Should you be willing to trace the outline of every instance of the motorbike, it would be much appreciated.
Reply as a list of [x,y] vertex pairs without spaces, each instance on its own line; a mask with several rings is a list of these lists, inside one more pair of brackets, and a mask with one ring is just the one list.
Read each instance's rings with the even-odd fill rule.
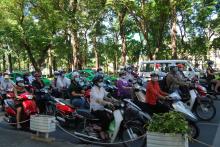
[[189,89],[189,99],[183,100],[187,105],[191,111],[195,112],[195,113],[200,120],[203,120],[208,121],[214,118],[216,114],[216,109],[213,103],[213,101],[207,93],[206,88],[201,85],[197,82],[194,81],[194,86]]
[[4,100],[9,99],[14,99],[15,95],[14,94],[13,89],[9,89],[5,92],[7,93],[2,95],[1,94],[0,99],[2,107],[2,111],[5,111],[5,105]]
[[200,132],[198,126],[196,124],[197,120],[198,121],[197,117],[193,114],[189,107],[181,101],[181,97],[177,91],[174,92],[169,95],[169,96],[171,100],[169,104],[168,103],[169,108],[173,111],[179,112],[183,114],[188,122],[190,130],[189,135],[194,138],[197,138],[198,137]]
[[[146,131],[147,130],[143,129],[143,124],[140,120],[135,118],[131,119],[127,114],[131,112],[132,111],[127,111],[132,109],[133,111],[137,112],[135,117],[139,115],[140,116],[142,117],[145,122],[151,120],[150,116],[142,112],[140,108],[134,104],[131,100],[127,99],[124,99],[123,102],[119,102],[119,100],[117,104],[114,104],[115,109],[113,110],[106,108],[105,109],[106,112],[113,115],[113,119],[110,124],[108,130],[109,140],[105,141],[106,142],[112,143],[117,142],[129,140],[137,138],[138,136],[142,136]],[[93,141],[97,142],[101,142],[104,141],[100,138],[98,130],[94,129],[95,127],[93,126],[99,125],[99,124],[101,120],[98,119],[94,116],[88,111],[78,109],[77,108],[76,113],[81,116],[82,120],[81,122],[75,131],[74,134],[80,138],[83,138],[83,140]],[[146,142],[142,139],[141,144],[143,144]]]
[[[29,120],[31,115],[34,115],[38,113],[38,109],[35,101],[32,94],[26,92],[19,95],[22,102],[22,110],[21,117],[20,121],[25,123],[21,123],[22,128],[29,128]],[[16,111],[15,104],[13,99],[7,99],[4,101],[5,105],[5,121],[14,125],[16,124]]]

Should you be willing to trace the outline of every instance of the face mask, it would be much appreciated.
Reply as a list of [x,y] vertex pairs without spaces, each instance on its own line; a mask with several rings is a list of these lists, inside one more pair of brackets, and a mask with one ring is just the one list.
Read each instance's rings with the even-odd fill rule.
[[84,86],[84,82],[80,81],[82,82],[79,82],[80,87],[81,86]]
[[126,76],[123,76],[120,78],[125,79],[126,79]]
[[105,85],[103,84],[105,83],[102,82],[98,83],[99,88],[100,87],[103,87]]
[[152,77],[152,81],[158,81],[158,77]]
[[23,87],[25,86],[24,83],[18,83],[18,86]]
[[78,82],[80,81],[80,78],[75,78],[75,81]]
[[130,73],[133,71],[130,69],[127,71]]

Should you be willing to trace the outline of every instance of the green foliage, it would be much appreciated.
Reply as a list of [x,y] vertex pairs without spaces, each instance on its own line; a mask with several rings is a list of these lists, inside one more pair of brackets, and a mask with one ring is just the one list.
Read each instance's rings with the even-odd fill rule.
[[176,133],[185,134],[189,131],[188,124],[183,115],[177,112],[170,112],[168,113],[158,114],[154,114],[152,118],[152,120],[147,128],[148,131],[151,132],[169,133],[173,133],[178,134]]

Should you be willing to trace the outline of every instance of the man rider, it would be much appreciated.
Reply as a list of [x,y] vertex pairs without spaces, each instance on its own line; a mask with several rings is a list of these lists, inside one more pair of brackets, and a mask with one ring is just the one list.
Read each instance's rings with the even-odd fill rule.
[[4,100],[6,97],[7,90],[8,91],[12,91],[15,85],[15,84],[11,79],[10,81],[10,77],[6,72],[4,76],[4,77],[1,82],[0,85],[1,94],[3,99],[2,98],[1,105],[3,105],[4,101]]
[[85,92],[79,84],[80,80],[80,76],[78,72],[73,72],[72,75],[71,83],[68,89],[68,90],[70,97],[72,106],[73,104],[76,107],[84,108],[88,108],[89,107],[85,99],[84,98],[84,94]]
[[188,78],[184,75],[183,71],[184,69],[184,65],[183,64],[179,64],[177,65],[178,69],[177,74],[179,79],[183,80],[181,81],[186,81],[187,79]]
[[65,78],[65,73],[62,69],[60,72],[60,74],[57,79],[57,84],[56,85],[59,93],[60,92],[62,96],[62,98],[66,98],[65,92],[66,93],[71,83],[71,80],[66,77]]
[[58,90],[57,83],[58,76],[61,74],[57,71],[55,71],[54,74],[54,78],[51,83],[52,92],[53,96],[57,97],[61,97],[61,95]]
[[169,92],[170,93],[171,93],[177,90],[180,94],[186,94],[187,97],[188,95],[188,88],[186,88],[190,86],[190,83],[188,83],[179,78],[178,73],[177,75],[178,69],[176,64],[172,64],[168,67],[170,67],[170,71],[167,76],[166,79],[166,85]]
[[44,82],[41,80],[41,75],[39,73],[35,73],[34,76],[35,79],[32,83],[33,88],[34,86],[34,93],[36,97],[36,102],[38,107],[40,111],[40,113],[41,113],[45,112],[45,108],[44,101],[42,96],[43,96],[42,92],[40,90],[44,88],[45,86]]
[[216,72],[213,68],[214,63],[215,62],[211,61],[206,62],[208,63],[208,67],[206,71],[207,75],[207,80],[210,85],[212,84],[216,84],[215,85],[214,91],[217,92],[218,92],[218,90],[220,86],[220,81],[215,79]]

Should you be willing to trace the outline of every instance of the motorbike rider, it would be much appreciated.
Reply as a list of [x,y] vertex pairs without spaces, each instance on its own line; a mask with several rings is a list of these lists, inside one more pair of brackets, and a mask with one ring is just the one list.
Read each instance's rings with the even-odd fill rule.
[[12,90],[13,90],[13,89],[15,85],[15,84],[11,79],[10,81],[10,77],[9,74],[5,73],[4,75],[4,79],[2,79],[0,86],[1,94],[2,98],[3,98],[1,102],[1,105],[3,105],[4,101],[5,98],[6,100],[6,95],[7,91]]
[[133,70],[131,66],[127,66],[126,69],[126,80],[130,82],[132,82],[134,79]]
[[108,136],[106,132],[107,131],[111,121],[111,115],[104,110],[104,106],[109,106],[113,107],[113,104],[107,99],[103,99],[107,97],[108,91],[107,93],[103,87],[103,77],[99,75],[98,75],[94,77],[93,82],[94,86],[92,87],[90,95],[90,110],[93,115],[99,119],[101,124],[102,130],[100,133],[101,138],[105,140],[106,139],[108,139]]
[[206,78],[209,85],[214,84],[215,84],[214,92],[215,91],[217,93],[220,86],[220,80],[216,80],[215,77],[216,73],[217,74],[215,70],[213,68],[214,62],[213,61],[209,61],[207,62],[208,66],[207,71],[206,69],[207,78]]
[[79,84],[80,80],[80,76],[78,72],[77,73],[76,71],[72,73],[72,76],[71,83],[68,89],[69,95],[70,95],[71,103],[73,106],[83,108],[89,108],[88,104],[84,98],[85,91],[82,88]]
[[102,75],[100,76],[104,76],[104,72],[103,72],[102,68],[99,67],[96,72],[95,76]]
[[189,92],[188,87],[192,86],[191,85],[191,84],[186,82],[181,79],[177,73],[178,72],[178,68],[176,64],[171,64],[170,66],[169,64],[170,70],[171,71],[167,74],[166,81],[166,85],[169,93],[171,93],[175,91],[177,91],[181,94],[185,94],[183,96],[183,98],[188,98]]
[[127,98],[131,98],[132,87],[130,86],[129,85],[128,81],[126,79],[126,73],[122,71],[122,72],[119,73],[119,80],[117,80],[117,85],[116,83],[118,90],[118,96],[122,99]]
[[158,73],[154,72],[152,72],[151,75],[151,79],[147,85],[146,90],[146,95],[145,100],[149,109],[151,114],[156,113],[164,113],[169,111],[169,108],[165,105],[159,102],[158,100],[163,99],[161,100],[166,100],[168,95],[168,93],[164,92],[160,89],[159,82],[158,84],[159,77]]
[[57,71],[54,71],[54,78],[51,83],[52,92],[53,96],[58,97],[62,96],[61,95],[58,90],[57,83],[58,76],[61,74]]
[[21,127],[20,122],[22,107],[22,100],[21,102],[20,97],[19,95],[27,91],[25,88],[24,80],[22,78],[18,77],[16,80],[16,87],[15,85],[13,90],[15,95],[16,100],[15,98],[15,107],[17,112],[16,115],[17,129],[20,129]]
[[56,85],[59,93],[60,92],[61,93],[61,97],[64,98],[66,98],[67,95],[66,94],[71,83],[71,80],[66,77],[65,76],[65,71],[62,70],[58,72],[60,73],[57,79],[57,84]]
[[32,82],[32,86],[34,87],[34,94],[36,97],[36,102],[38,107],[40,111],[40,113],[41,113],[45,112],[45,108],[44,101],[42,95],[43,97],[43,93],[41,92],[41,88],[42,90],[45,86],[44,82],[41,80],[41,76],[40,74],[36,72],[34,75],[35,80]]
[[27,72],[25,72],[23,76],[24,83],[25,85],[29,85],[30,83],[29,79],[28,76],[29,78],[29,73]]
[[179,64],[177,65],[178,69],[177,74],[179,79],[183,80],[181,81],[186,81],[187,79],[187,78],[183,72],[184,68],[184,65],[183,64]]

